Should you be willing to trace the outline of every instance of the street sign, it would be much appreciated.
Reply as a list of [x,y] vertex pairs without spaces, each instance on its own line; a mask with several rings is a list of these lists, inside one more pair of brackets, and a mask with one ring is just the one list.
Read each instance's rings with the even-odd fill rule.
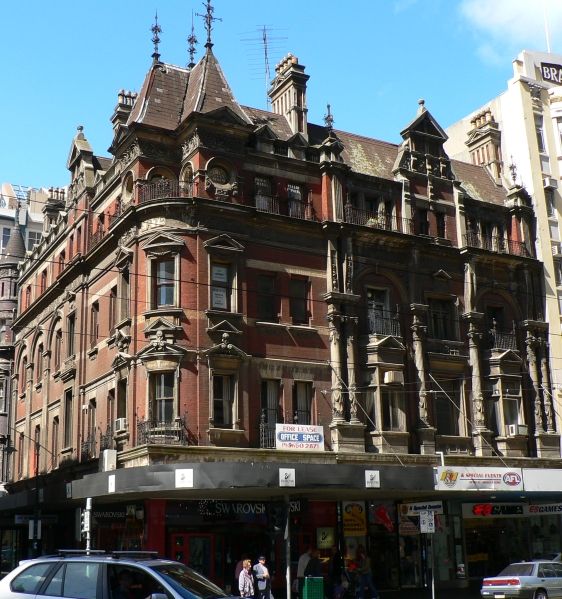
[[420,533],[426,533],[431,534],[435,533],[435,526],[434,511],[422,511],[419,513],[420,519]]

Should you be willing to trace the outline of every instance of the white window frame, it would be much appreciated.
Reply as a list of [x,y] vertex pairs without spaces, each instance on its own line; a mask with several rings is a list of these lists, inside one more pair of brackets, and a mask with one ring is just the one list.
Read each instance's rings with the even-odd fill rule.
[[[210,419],[212,423],[212,428],[227,429],[236,429],[238,421],[238,374],[232,371],[216,370],[212,369],[210,372],[209,391],[210,403]],[[221,423],[216,422],[215,413],[215,400],[222,401],[224,410],[224,406],[230,404],[230,409],[231,423],[227,425],[224,421]],[[230,387],[229,391],[230,399],[220,398],[215,398],[214,392],[215,390],[215,377],[220,377],[224,379],[228,378]]]
[[[177,417],[177,391],[178,387],[177,374],[177,370],[164,370],[160,371],[150,371],[148,379],[149,391],[148,395],[149,399],[149,412],[151,415],[151,420],[160,423],[172,423]],[[157,397],[156,393],[158,382],[157,377],[164,377],[167,376],[172,377],[172,393],[170,397]],[[167,403],[171,400],[171,414],[169,418],[161,418],[159,413],[161,409],[157,409],[160,403]]]
[[[218,259],[209,254],[209,309],[232,313],[237,311],[237,294],[236,292],[238,275],[236,263],[232,261]],[[214,268],[227,268],[226,280],[221,280],[214,277]],[[220,307],[220,299],[222,292],[224,293],[226,307]]]
[[[174,308],[179,306],[179,291],[180,287],[179,280],[180,257],[178,252],[174,254],[154,255],[147,255],[150,278],[150,285],[147,286],[147,304],[150,310],[165,310],[169,308]],[[169,304],[157,305],[155,293],[156,285],[156,273],[155,271],[157,263],[163,260],[173,260],[174,264],[173,285],[174,283],[173,294],[173,303]]]

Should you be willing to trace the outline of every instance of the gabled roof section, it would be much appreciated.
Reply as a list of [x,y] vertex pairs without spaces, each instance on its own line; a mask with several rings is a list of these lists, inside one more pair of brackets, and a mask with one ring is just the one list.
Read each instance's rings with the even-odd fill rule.
[[226,109],[232,114],[243,124],[252,124],[251,120],[235,99],[217,60],[209,46],[204,56],[193,69],[190,74],[181,114],[182,121],[194,112],[206,114]]
[[495,182],[489,172],[485,167],[459,161],[451,160],[451,165],[456,179],[460,180],[461,184],[461,188],[466,195],[473,199],[498,205],[505,206],[506,200],[506,190],[500,185]]
[[265,124],[274,134],[280,141],[288,141],[293,135],[290,125],[285,117],[272,112],[250,107],[244,106],[242,108],[250,119],[252,124],[257,127],[256,132],[262,129]]
[[177,128],[181,121],[182,106],[188,84],[190,74],[188,70],[172,65],[160,63],[155,63],[150,68],[127,121],[127,126],[136,123],[173,131]]
[[440,139],[444,142],[448,139],[448,136],[431,114],[427,109],[422,108],[411,123],[404,128],[399,134],[405,139],[413,133],[417,133]]
[[83,127],[79,126],[76,134],[73,139],[67,162],[67,168],[71,168],[79,158],[83,155],[93,156],[93,151],[83,132]]
[[405,347],[400,341],[393,336],[390,335],[374,342],[373,344],[379,349],[385,348],[386,349],[392,349],[404,351]]
[[393,180],[393,167],[397,154],[398,149],[397,145],[337,130],[334,132],[343,145],[342,158],[344,162],[356,173],[387,179]]

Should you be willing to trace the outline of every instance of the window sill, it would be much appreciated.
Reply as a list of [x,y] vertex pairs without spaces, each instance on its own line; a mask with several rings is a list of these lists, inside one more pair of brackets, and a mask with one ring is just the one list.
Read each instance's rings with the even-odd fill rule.
[[287,324],[277,322],[269,321],[264,321],[256,320],[255,323],[256,326],[265,326],[269,327],[286,329],[287,328]]
[[36,391],[40,391],[42,387],[42,381],[40,381],[36,383],[34,387]]
[[243,313],[228,310],[212,309],[208,309],[204,311],[207,316],[227,317],[229,316],[234,318],[243,319]]
[[292,331],[306,333],[313,333],[317,332],[317,328],[310,325],[300,324],[289,324],[288,323],[287,328]]

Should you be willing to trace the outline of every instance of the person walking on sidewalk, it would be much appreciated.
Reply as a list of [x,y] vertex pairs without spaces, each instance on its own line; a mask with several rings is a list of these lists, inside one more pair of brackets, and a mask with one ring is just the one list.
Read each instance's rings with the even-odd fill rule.
[[358,576],[356,593],[357,599],[365,599],[365,588],[367,588],[369,592],[367,599],[378,599],[379,595],[372,578],[372,573],[370,559],[362,545],[358,545],[356,556],[358,565],[357,570]]

